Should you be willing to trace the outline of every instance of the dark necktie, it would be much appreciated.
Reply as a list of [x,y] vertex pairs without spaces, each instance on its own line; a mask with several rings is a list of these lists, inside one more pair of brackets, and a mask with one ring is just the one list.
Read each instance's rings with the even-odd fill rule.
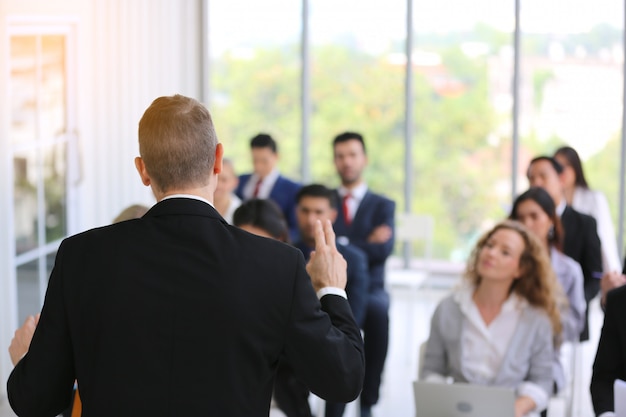
[[343,197],[342,202],[342,209],[346,225],[350,225],[352,220],[350,216],[350,214],[348,206],[348,201],[350,197],[351,199],[351,195],[348,193]]
[[263,180],[261,179],[263,178],[259,178],[259,179],[256,184],[254,190],[253,194],[253,198],[257,198],[258,196],[259,190]]

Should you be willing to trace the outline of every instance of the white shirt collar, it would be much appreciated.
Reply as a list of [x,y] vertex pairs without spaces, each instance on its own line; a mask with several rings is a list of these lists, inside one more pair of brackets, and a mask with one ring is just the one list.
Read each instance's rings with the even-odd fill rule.
[[[274,168],[267,176],[263,178],[256,197],[259,198],[268,199],[274,186],[280,175],[278,168]],[[243,193],[247,200],[253,197],[254,189],[256,185],[260,178],[258,174],[253,173],[247,183]]]
[[338,192],[341,197],[343,197],[349,193],[355,200],[360,202],[364,197],[368,190],[367,184],[363,182],[356,187],[351,189],[350,190],[343,186],[338,187]]
[[[470,308],[470,306],[474,304],[473,295],[476,289],[474,285],[467,283],[463,283],[454,294],[454,299],[459,305],[462,311],[467,314]],[[523,308],[528,305],[528,301],[514,292],[512,292],[502,306],[501,312],[505,312]]]
[[561,217],[567,205],[565,199],[561,199],[561,201],[556,208],[556,212],[559,217]]
[[188,194],[174,194],[170,195],[167,195],[159,201],[163,201],[168,199],[179,198],[184,198],[193,199],[204,202],[208,204],[213,207],[214,207],[212,203],[206,199],[202,197],[196,195]]

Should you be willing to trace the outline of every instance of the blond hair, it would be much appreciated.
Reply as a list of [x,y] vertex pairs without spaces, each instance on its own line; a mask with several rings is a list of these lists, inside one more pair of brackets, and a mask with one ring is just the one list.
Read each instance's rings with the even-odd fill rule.
[[153,186],[162,192],[189,187],[201,187],[207,185],[215,162],[215,152],[217,144],[217,138],[209,111],[197,100],[180,95],[165,97],[160,97],[153,101],[140,120],[138,132],[140,153]]
[[521,223],[513,220],[507,220],[497,224],[480,238],[471,253],[465,273],[465,278],[476,287],[480,284],[481,278],[477,270],[478,259],[480,252],[487,242],[496,231],[504,229],[516,232],[524,240],[524,250],[520,256],[519,263],[521,274],[511,285],[510,290],[528,301],[530,305],[537,307],[545,311],[551,322],[555,338],[555,344],[559,344],[562,330],[559,307],[564,301],[564,296],[561,288],[553,271],[547,250],[540,240]]

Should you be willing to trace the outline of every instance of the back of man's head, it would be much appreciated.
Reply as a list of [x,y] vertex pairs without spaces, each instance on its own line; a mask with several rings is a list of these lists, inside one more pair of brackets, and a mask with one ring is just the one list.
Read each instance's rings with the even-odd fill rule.
[[355,140],[361,143],[364,153],[366,153],[366,148],[363,136],[357,132],[346,131],[336,136],[333,141],[333,148],[339,143],[343,143],[351,140]]
[[204,106],[194,99],[180,95],[158,97],[145,112],[139,123],[139,150],[147,171],[150,176],[152,185],[162,192],[175,189],[183,189],[190,186],[197,187],[205,186],[209,181],[210,175],[215,163],[215,155],[217,143],[217,138],[210,114]]
[[336,209],[337,207],[336,195],[335,195],[334,191],[321,184],[311,184],[302,187],[296,195],[296,203],[300,204],[301,200],[306,197],[322,198],[327,199],[331,208]]
[[278,148],[277,144],[273,138],[268,134],[264,133],[260,133],[251,139],[250,144],[251,149],[254,148],[269,148],[272,152],[276,154],[278,152]]

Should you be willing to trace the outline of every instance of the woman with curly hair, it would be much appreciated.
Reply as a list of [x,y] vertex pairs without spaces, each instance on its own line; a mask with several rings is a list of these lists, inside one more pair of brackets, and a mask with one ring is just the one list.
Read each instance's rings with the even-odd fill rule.
[[499,223],[479,239],[470,257],[462,285],[441,301],[434,313],[419,378],[426,381],[444,381],[449,377],[455,382],[460,382],[513,388],[516,392],[515,417],[536,416],[547,406],[553,383],[552,363],[555,345],[560,344],[561,323],[555,295],[558,291],[548,255],[541,242],[519,222],[507,220]]

